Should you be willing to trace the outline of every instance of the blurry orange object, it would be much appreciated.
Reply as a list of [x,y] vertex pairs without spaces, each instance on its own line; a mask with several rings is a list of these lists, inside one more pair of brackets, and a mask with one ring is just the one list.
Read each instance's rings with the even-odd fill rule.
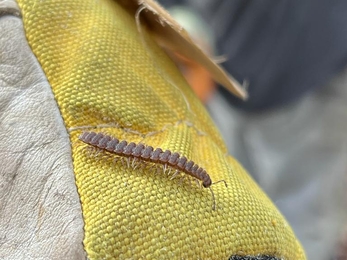
[[216,86],[210,73],[202,66],[198,63],[194,61],[187,59],[181,55],[175,53],[174,60],[181,70],[187,81],[201,101],[205,104],[213,94],[215,90]]

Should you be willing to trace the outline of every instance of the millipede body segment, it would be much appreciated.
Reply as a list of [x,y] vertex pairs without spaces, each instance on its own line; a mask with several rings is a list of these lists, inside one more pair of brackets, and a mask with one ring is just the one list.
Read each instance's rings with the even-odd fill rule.
[[[185,173],[197,179],[202,182],[203,187],[210,189],[214,201],[214,195],[210,186],[213,184],[210,177],[205,170],[191,160],[190,160],[176,152],[172,152],[169,150],[164,151],[160,148],[153,148],[152,146],[148,146],[141,143],[137,144],[133,142],[128,143],[127,141],[118,139],[102,133],[88,132],[84,132],[79,137],[80,140],[90,145],[124,157],[138,158],[145,161],[162,164],[163,165],[168,165],[177,170]],[[212,208],[215,209],[215,201]],[[226,184],[224,180],[220,180],[222,181]]]

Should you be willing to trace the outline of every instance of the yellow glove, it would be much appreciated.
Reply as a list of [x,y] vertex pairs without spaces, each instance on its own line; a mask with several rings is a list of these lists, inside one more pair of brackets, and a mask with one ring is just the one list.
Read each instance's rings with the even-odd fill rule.
[[[134,16],[121,5],[122,1],[69,0],[61,1],[18,0],[23,19],[25,32],[29,44],[51,86],[72,144],[72,158],[78,193],[81,202],[84,225],[84,231],[80,228],[79,215],[68,221],[59,230],[51,233],[52,239],[48,246],[40,247],[39,227],[32,232],[31,248],[40,251],[35,255],[57,260],[60,252],[61,259],[84,258],[78,245],[82,243],[80,232],[84,235],[83,244],[88,259],[305,259],[304,252],[288,224],[272,203],[236,161],[228,155],[224,142],[209,116],[171,60],[153,40],[150,33],[143,27],[140,32]],[[180,153],[204,168],[214,182],[225,179],[228,188],[221,183],[211,186],[215,196],[216,210],[212,209],[213,200],[209,190],[196,186],[192,177],[184,179],[184,173],[171,180],[173,172],[157,164],[146,163],[136,167],[138,163],[91,147],[77,139],[83,131],[101,132],[129,142],[142,143],[153,147]],[[23,241],[20,247],[19,258],[32,255]],[[3,255],[5,259],[14,255],[9,241]],[[78,225],[72,240],[67,231],[74,225]],[[38,218],[45,216],[45,210],[33,213],[27,212]],[[63,176],[56,182],[65,181]],[[31,131],[39,131],[32,126]],[[54,221],[47,223],[55,226]]]

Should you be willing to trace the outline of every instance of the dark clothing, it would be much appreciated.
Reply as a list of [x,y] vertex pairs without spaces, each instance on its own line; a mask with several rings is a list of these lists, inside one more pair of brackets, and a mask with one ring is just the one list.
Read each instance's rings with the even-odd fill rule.
[[217,54],[226,56],[229,60],[221,65],[241,82],[246,78],[249,82],[249,99],[246,103],[233,96],[225,90],[221,89],[224,97],[235,106],[247,111],[258,111],[278,107],[293,102],[307,93],[327,84],[332,77],[347,65],[347,1],[343,0],[264,0],[260,1],[240,0],[184,0],[178,1],[162,0],[164,5],[169,6],[175,2],[181,4],[186,4],[201,14],[210,25],[216,39]]

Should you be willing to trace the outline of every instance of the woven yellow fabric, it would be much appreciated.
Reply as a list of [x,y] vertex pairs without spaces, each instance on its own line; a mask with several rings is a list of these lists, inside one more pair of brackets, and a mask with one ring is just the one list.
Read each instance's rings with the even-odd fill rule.
[[[237,162],[227,155],[226,147],[207,113],[170,59],[151,39],[145,28],[140,35],[133,16],[116,2],[109,1],[81,0],[47,1],[19,0],[28,41],[39,61],[52,87],[67,128],[71,136],[76,181],[81,200],[85,224],[85,248],[90,259],[134,258],[163,259],[175,258],[194,259],[226,259],[232,255],[271,255],[286,259],[305,259],[304,254],[290,227],[274,206]],[[213,181],[226,180],[228,188],[221,183],[212,186],[216,197],[216,211],[212,210],[211,192],[179,177],[171,180],[161,167],[156,174],[153,169],[142,169],[125,161],[115,160],[116,156],[91,150],[77,139],[78,135],[85,130],[107,133],[118,138],[179,152],[206,169]]]

